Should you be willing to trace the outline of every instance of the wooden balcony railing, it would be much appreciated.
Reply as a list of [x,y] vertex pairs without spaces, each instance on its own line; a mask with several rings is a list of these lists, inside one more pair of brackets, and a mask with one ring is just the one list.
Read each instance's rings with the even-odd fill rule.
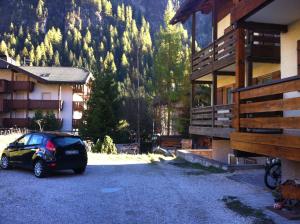
[[30,119],[28,118],[4,118],[3,121],[3,127],[6,128],[16,127],[23,128],[28,128],[30,125]]
[[229,138],[229,134],[233,131],[232,126],[232,113],[233,105],[220,105],[212,107],[194,108],[193,107],[191,115],[191,121],[190,132],[191,134],[204,135],[215,137]]
[[58,110],[58,109],[62,110],[63,108],[63,101],[57,100],[4,100],[7,110],[25,110],[23,109],[36,110],[40,109],[43,110]]
[[[192,72],[191,79],[193,80],[233,64],[235,63],[235,42],[236,44],[235,30],[231,30],[223,36],[210,45],[199,52],[195,53],[192,57]],[[280,34],[275,34],[271,32],[263,31],[247,30],[247,35],[245,36],[246,46],[245,44],[247,58],[255,62],[261,62],[280,63]]]
[[75,101],[77,102],[73,102],[73,110],[76,111],[84,111],[84,104],[86,104],[82,101]]
[[199,52],[195,53],[192,58],[192,79],[212,72],[213,69],[219,69],[223,67],[234,63],[235,47],[234,42],[235,44],[234,30],[226,34],[204,49]]
[[[300,132],[300,99],[299,94],[295,94],[300,90],[300,76],[274,81],[268,84],[258,85],[251,87],[239,89],[234,93],[238,99],[238,105],[236,105],[234,114],[238,114],[234,119],[234,126],[237,131],[231,134],[231,145],[233,149],[275,157],[282,157],[291,160],[300,161],[300,140],[299,136]],[[295,92],[289,96],[285,94],[292,92]]]
[[[3,121],[3,127],[6,128],[10,128],[14,127],[21,128],[29,128],[31,124],[32,120],[31,118],[4,118]],[[63,119],[57,119],[60,125],[60,127],[62,127],[63,121]]]
[[84,85],[77,85],[73,86],[73,93],[83,94],[84,92]]
[[12,87],[13,85],[13,90],[16,91],[27,91],[32,92],[34,89],[34,82],[22,81],[14,81]]
[[73,124],[73,129],[77,129],[81,126],[82,122],[82,119],[73,119],[72,126]]
[[5,93],[9,92],[9,81],[5,80],[0,80],[0,93]]
[[34,89],[34,82],[28,81],[14,81],[13,83],[10,81],[4,80],[0,80],[0,93],[9,93],[11,90],[16,91],[27,91],[32,92]]

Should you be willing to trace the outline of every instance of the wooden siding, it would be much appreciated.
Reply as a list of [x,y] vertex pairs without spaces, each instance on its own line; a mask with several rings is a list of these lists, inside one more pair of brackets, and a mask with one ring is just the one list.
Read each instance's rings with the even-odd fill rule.
[[269,156],[286,158],[287,159],[296,161],[300,161],[300,140],[299,136],[296,136],[285,134],[285,129],[291,129],[296,132],[300,133],[300,116],[283,116],[284,112],[294,110],[300,110],[300,97],[288,98],[283,98],[283,94],[300,90],[300,76],[295,76],[295,77],[274,81],[268,84],[264,84],[246,88],[239,89],[235,94],[239,94],[239,111],[235,111],[238,115],[234,119],[239,125],[237,131],[231,134],[231,145],[233,149]]

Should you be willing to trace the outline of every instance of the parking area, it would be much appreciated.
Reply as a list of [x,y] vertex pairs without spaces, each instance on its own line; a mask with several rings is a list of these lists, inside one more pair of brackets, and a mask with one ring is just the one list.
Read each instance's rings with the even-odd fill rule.
[[173,224],[192,223],[254,223],[255,217],[241,215],[227,208],[222,199],[227,196],[237,197],[242,202],[263,212],[276,223],[288,223],[287,221],[266,211],[264,207],[273,203],[272,194],[262,187],[227,178],[233,174],[223,173],[214,173],[171,165],[164,162],[154,162],[139,156],[124,157],[89,154],[89,163],[85,175],[74,175],[71,171],[61,172],[44,179],[36,179],[30,171],[18,170],[0,171],[0,224],[34,223],[129,223],[169,223]]

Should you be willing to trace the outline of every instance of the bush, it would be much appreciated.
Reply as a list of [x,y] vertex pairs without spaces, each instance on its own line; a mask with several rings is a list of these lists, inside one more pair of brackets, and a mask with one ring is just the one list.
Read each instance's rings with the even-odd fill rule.
[[98,140],[95,145],[92,146],[91,151],[94,153],[101,153],[101,150],[102,144],[100,140]]
[[113,154],[117,154],[117,149],[114,143],[113,144],[113,139],[109,136],[106,135],[104,138],[104,141],[101,147],[101,153]]
[[55,114],[51,111],[52,112],[48,111],[45,115],[41,110],[37,110],[32,120],[30,127],[31,130],[48,131],[56,131],[60,129],[61,128],[61,124],[59,120],[57,119],[56,118]]
[[109,136],[106,135],[104,138],[103,144],[99,139],[97,142],[92,148],[92,152],[95,153],[100,153],[113,154],[117,154],[117,149],[114,143],[113,144],[113,139]]

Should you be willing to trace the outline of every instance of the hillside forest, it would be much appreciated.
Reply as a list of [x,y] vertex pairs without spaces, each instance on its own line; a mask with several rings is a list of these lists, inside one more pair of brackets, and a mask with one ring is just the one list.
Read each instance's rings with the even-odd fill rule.
[[[115,142],[122,142],[135,141],[139,137],[145,142],[150,140],[152,135],[156,130],[155,124],[154,101],[158,99],[164,105],[167,129],[171,129],[171,125],[176,127],[182,135],[186,133],[189,117],[188,109],[189,105],[189,84],[188,79],[190,64],[189,32],[180,24],[172,26],[168,24],[180,2],[168,0],[165,4],[165,10],[158,20],[160,24],[155,24],[156,28],[152,28],[153,21],[148,21],[142,10],[126,1],[108,0],[71,0],[67,1],[51,0],[12,0],[8,2],[0,1],[0,8],[1,19],[0,28],[0,52],[7,54],[21,64],[27,63],[31,66],[69,66],[82,67],[91,71],[95,78],[92,89],[92,94],[88,103],[89,109],[85,112],[80,134],[95,141],[103,139],[105,135],[112,136]],[[179,117],[172,116],[173,109],[175,104],[182,104],[183,111]],[[140,125],[140,136],[136,135]]]

